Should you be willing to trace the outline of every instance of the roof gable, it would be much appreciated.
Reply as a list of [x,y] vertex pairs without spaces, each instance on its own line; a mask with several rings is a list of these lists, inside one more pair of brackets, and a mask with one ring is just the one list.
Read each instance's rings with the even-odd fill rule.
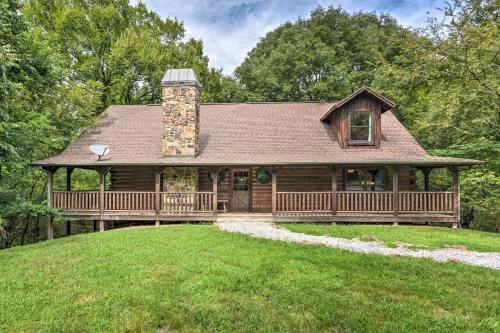
[[324,121],[328,120],[331,114],[359,96],[366,95],[370,96],[380,102],[382,107],[382,112],[384,112],[392,109],[396,106],[393,102],[377,92],[365,86],[362,87],[350,95],[335,104],[327,113],[322,116],[321,121]]

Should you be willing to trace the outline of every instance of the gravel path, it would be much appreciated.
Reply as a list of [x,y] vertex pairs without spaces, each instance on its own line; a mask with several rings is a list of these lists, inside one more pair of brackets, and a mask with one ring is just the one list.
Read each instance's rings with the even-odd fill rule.
[[346,250],[368,254],[377,254],[389,256],[400,256],[431,259],[438,262],[444,262],[448,261],[457,262],[500,270],[500,253],[496,252],[478,252],[458,249],[448,248],[432,250],[418,249],[412,249],[402,246],[394,248],[389,247],[382,243],[374,241],[367,242],[356,239],[350,239],[338,238],[327,236],[318,236],[292,232],[286,229],[279,228],[268,222],[252,222],[220,222],[216,225],[221,229],[230,232],[236,232],[250,235],[254,237],[291,242],[315,244]]

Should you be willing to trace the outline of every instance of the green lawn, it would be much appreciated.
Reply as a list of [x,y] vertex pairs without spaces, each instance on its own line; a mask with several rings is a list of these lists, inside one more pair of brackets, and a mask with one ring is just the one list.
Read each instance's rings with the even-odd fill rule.
[[196,332],[200,331],[227,332],[413,332],[500,332],[500,271],[452,263],[437,263],[426,260],[358,254],[324,247],[256,239],[244,235],[225,233],[210,225],[186,225],[182,226],[140,228],[79,235],[42,243],[0,251],[0,332],[137,332]]
[[328,235],[337,237],[350,239],[354,238],[369,239],[374,238],[385,243],[389,246],[396,246],[399,241],[406,244],[411,244],[418,247],[423,246],[430,248],[442,248],[446,246],[467,246],[468,250],[492,252],[500,252],[500,234],[494,233],[463,229],[454,229],[442,227],[420,226],[408,226],[400,225],[396,227],[385,225],[342,225],[320,224],[301,223],[291,224],[284,223],[279,225],[295,232],[317,235]]

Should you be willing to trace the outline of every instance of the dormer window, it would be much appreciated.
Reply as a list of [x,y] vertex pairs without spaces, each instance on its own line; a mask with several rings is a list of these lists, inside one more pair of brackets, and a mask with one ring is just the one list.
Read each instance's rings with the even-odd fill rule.
[[371,149],[377,149],[381,147],[382,137],[381,119],[383,113],[393,109],[396,106],[386,98],[366,87],[363,87],[349,96],[336,103],[329,110],[321,119],[321,121],[328,121],[332,127],[332,130],[341,148],[346,149],[366,148]]
[[369,145],[373,144],[373,116],[372,112],[360,111],[353,111],[349,113],[349,143],[355,145]]

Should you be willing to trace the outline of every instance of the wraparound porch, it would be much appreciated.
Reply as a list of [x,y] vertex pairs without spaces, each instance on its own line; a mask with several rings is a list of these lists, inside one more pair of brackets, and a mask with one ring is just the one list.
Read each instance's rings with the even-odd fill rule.
[[[240,212],[239,215],[250,217],[264,216],[273,221],[293,222],[306,221],[383,223],[438,222],[449,223],[456,227],[459,220],[459,198],[458,167],[454,166],[449,169],[453,175],[453,191],[438,192],[429,190],[428,179],[429,172],[423,170],[425,186],[424,191],[400,191],[399,166],[391,166],[392,185],[389,191],[346,191],[344,184],[339,190],[338,177],[341,167],[329,166],[322,166],[331,175],[329,184],[322,178],[322,188],[329,187],[329,191],[282,191],[277,180],[282,169],[273,167],[268,168],[270,176],[269,183],[269,196],[264,195],[269,202],[269,210],[254,216],[255,211]],[[63,216],[86,220],[100,221],[100,229],[104,230],[104,221],[154,221],[158,224],[162,221],[215,221],[228,215],[222,210],[224,198],[221,194],[221,185],[219,177],[222,168],[209,168],[210,177],[217,180],[210,183],[211,191],[181,192],[166,192],[161,189],[161,169],[154,169],[154,191],[127,191],[105,190],[105,175],[112,169],[103,167],[95,169],[99,172],[99,191],[71,191],[71,172],[67,173],[67,191],[52,191],[53,178],[56,168],[48,169],[49,177],[49,206],[60,210]],[[234,168],[240,172],[242,167]],[[292,187],[283,186],[285,190]],[[231,183],[230,188],[237,186]],[[251,185],[248,191],[252,192]]]

